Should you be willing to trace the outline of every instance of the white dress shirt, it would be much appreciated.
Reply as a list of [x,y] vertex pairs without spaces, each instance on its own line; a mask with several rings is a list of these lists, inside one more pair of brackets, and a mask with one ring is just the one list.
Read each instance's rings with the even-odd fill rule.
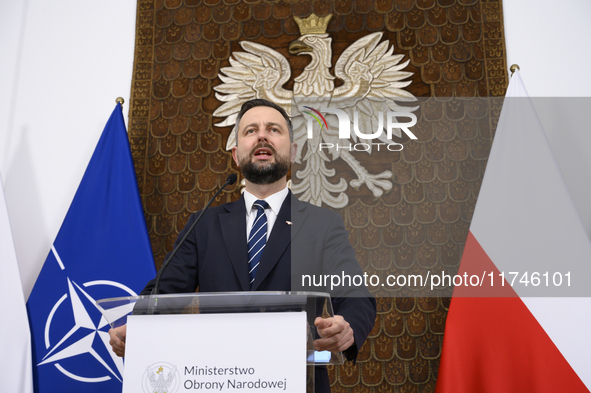
[[[267,219],[267,241],[269,237],[282,205],[289,192],[288,188],[286,186],[284,189],[264,199],[268,203],[269,207],[265,212]],[[253,205],[258,199],[257,197],[245,190],[244,193],[244,197],[246,209],[247,230],[246,237],[248,242],[248,240],[251,230],[257,214],[257,209],[252,209]]]

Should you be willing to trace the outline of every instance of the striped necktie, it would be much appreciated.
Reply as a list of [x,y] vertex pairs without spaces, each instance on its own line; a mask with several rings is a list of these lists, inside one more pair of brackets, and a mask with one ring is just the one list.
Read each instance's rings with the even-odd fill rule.
[[257,213],[256,218],[251,229],[248,241],[248,255],[249,259],[248,264],[250,280],[250,284],[252,285],[255,279],[256,272],[260,262],[261,256],[265,247],[267,238],[267,219],[265,211],[269,206],[267,202],[263,200],[258,200],[254,202],[253,207],[257,209]]

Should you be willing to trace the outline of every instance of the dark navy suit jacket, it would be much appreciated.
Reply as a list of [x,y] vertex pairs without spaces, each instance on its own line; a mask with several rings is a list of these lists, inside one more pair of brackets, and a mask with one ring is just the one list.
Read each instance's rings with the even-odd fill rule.
[[[159,285],[159,293],[193,293],[198,287],[200,292],[267,291],[284,291],[307,290],[331,293],[334,314],[343,316],[354,331],[355,344],[344,353],[349,360],[355,360],[358,351],[373,327],[376,314],[376,301],[364,287],[339,288],[331,291],[330,288],[301,286],[302,274],[310,275],[343,274],[350,275],[363,274],[350,243],[341,217],[338,213],[300,201],[290,193],[282,205],[262,256],[252,288],[249,282],[247,259],[246,212],[244,199],[212,208],[207,211],[164,272]],[[331,391],[325,367],[316,367],[316,389],[318,393]],[[177,238],[178,242],[199,214],[195,213],[189,218],[188,222]],[[149,295],[155,283],[152,279],[140,294]]]

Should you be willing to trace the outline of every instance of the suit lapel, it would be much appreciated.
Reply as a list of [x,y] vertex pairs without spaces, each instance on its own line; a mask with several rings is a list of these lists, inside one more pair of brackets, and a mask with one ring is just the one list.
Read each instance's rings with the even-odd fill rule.
[[219,215],[220,224],[223,237],[226,248],[235,272],[241,285],[243,291],[250,291],[247,257],[248,253],[246,238],[246,212],[244,199],[242,196],[238,201],[224,205],[227,213]]
[[291,198],[292,209],[292,217],[291,240],[293,241],[295,237],[298,233],[301,227],[307,216],[307,214],[303,212],[305,205],[302,203],[290,192],[288,198]]
[[270,236],[265,247],[256,275],[252,290],[256,290],[278,262],[291,242],[292,225],[288,224],[291,220],[291,191],[286,198],[277,217]]

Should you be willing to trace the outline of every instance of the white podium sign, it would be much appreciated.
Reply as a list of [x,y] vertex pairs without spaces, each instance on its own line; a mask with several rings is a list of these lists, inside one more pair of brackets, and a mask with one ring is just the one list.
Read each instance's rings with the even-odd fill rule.
[[301,393],[306,391],[306,352],[307,324],[305,312],[267,313],[144,315],[133,315],[128,318],[127,328],[126,354],[123,378],[123,393],[236,392],[288,392]]

